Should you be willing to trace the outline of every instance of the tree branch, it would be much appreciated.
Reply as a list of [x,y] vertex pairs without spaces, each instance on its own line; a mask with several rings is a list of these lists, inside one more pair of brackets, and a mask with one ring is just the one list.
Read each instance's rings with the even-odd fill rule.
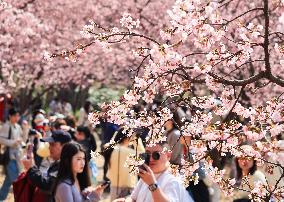
[[212,77],[218,82],[226,85],[239,86],[247,85],[252,83],[263,78],[265,78],[265,73],[266,72],[262,71],[261,72],[255,75],[248,78],[249,79],[237,80],[230,80],[223,78],[220,77],[214,73],[210,72],[208,74]]

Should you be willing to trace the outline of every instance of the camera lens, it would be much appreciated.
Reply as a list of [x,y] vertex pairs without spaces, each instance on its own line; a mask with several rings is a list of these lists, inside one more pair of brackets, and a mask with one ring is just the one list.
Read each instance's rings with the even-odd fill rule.
[[143,159],[145,164],[148,165],[149,165],[150,159],[150,154],[146,153],[143,153],[139,155],[141,159]]
[[149,165],[150,161],[150,155],[146,153],[145,162],[143,162],[147,165]]

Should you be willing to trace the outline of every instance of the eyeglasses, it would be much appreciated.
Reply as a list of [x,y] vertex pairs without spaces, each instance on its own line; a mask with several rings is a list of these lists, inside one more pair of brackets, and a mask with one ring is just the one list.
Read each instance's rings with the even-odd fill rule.
[[148,152],[141,154],[143,159],[144,156],[144,160],[145,159],[149,158],[150,160],[151,155],[154,160],[159,160],[161,155],[160,156],[160,152],[156,151],[155,151],[151,153],[149,152]]

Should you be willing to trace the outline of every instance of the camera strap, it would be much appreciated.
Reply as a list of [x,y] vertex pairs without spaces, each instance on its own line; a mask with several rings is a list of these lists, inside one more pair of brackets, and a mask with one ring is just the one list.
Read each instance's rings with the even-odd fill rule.
[[9,131],[8,139],[11,139],[12,127],[10,124]]

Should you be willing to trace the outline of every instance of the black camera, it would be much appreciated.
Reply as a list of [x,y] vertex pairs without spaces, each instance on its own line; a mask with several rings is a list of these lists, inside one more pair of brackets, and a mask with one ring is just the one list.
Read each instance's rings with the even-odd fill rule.
[[144,164],[149,165],[150,161],[150,155],[146,153],[141,153],[140,156],[140,158],[144,160],[145,161]]
[[[140,156],[140,158],[144,160],[144,164],[149,165],[150,161],[150,155],[146,153],[142,153],[138,156]],[[146,169],[142,164],[141,166],[138,167],[142,169],[145,170],[146,170]]]
[[28,134],[29,136],[33,136],[37,134],[38,132],[38,131],[34,129],[30,129]]

